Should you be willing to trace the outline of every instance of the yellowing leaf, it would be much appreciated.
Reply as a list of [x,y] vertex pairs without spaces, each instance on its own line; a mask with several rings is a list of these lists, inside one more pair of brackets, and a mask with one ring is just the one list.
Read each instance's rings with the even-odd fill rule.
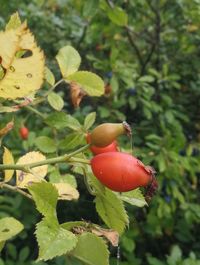
[[[10,164],[14,164],[14,160],[11,152],[5,147],[4,146],[3,160],[3,164],[5,165]],[[4,181],[6,182],[10,181],[10,180],[12,177],[14,173],[14,170],[5,170],[5,174]]]
[[188,26],[187,24],[187,31],[190,32],[194,32],[198,30],[199,29],[198,25],[193,24],[189,24]]
[[12,217],[5,217],[1,219],[0,220],[0,242],[8,240],[17,234],[20,233],[23,228],[23,226],[19,221]]
[[[32,183],[37,182],[41,182],[44,178],[46,176],[48,167],[47,165],[42,165],[44,166],[35,167],[31,169],[31,173],[27,173],[20,170],[17,170],[16,173],[16,185],[21,188],[25,188]],[[45,160],[46,158],[42,153],[33,151],[34,152],[30,152],[23,156],[19,158],[18,162],[17,163],[18,165],[27,164],[28,164]]]
[[77,190],[69,184],[67,183],[56,183],[54,184],[58,191],[60,201],[61,200],[77,200],[79,198],[79,194]]
[[[0,32],[0,56],[2,59],[1,65],[5,70],[5,74],[0,81],[0,97],[8,99],[12,99],[21,98],[26,96],[40,88],[43,82],[44,74],[44,57],[43,53],[40,49],[36,44],[34,37],[28,28],[26,22],[19,27]],[[15,56],[21,51],[26,51],[27,56],[21,57]]]
[[12,15],[11,16],[9,21],[6,26],[6,30],[15,29],[17,29],[21,24],[21,22],[18,12],[17,12]]

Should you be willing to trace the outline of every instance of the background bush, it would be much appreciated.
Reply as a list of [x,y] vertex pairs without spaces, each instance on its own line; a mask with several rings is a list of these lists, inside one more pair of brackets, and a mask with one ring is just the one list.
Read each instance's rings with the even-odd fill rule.
[[[97,124],[104,122],[118,122],[126,120],[131,124],[133,131],[134,154],[156,169],[159,183],[159,191],[148,208],[130,208],[130,227],[120,240],[121,254],[121,265],[132,264],[136,265],[145,264],[151,265],[200,264],[200,228],[199,184],[200,110],[200,75],[199,71],[200,11],[200,2],[196,0],[161,0],[157,1],[143,0],[92,1],[68,0],[57,0],[9,1],[0,0],[1,11],[0,18],[0,26],[2,30],[10,15],[18,9],[22,19],[28,19],[29,26],[34,33],[39,44],[46,54],[48,66],[59,77],[59,72],[54,58],[60,48],[68,43],[78,50],[83,58],[81,68],[98,73],[104,80],[107,85],[107,93],[99,99],[85,97],[77,110],[73,108],[66,85],[60,85],[58,91],[64,96],[66,112],[73,114],[81,123],[90,111],[97,111]],[[33,235],[33,226],[40,217],[27,200],[18,195],[2,192],[0,199],[0,218],[11,214],[25,224],[25,229],[18,237],[7,244],[0,264],[29,264],[37,256],[36,243]],[[19,156],[29,150],[38,149],[34,144],[35,137],[49,133],[40,119],[33,119],[34,115],[24,110],[15,118],[16,128],[7,138],[7,146],[13,150],[15,155]],[[100,222],[95,212],[92,200],[80,183],[79,185],[82,195],[79,203],[72,203],[70,208],[66,208],[64,204],[59,203],[58,212],[60,220],[64,217],[70,220],[83,219]],[[26,124],[31,132],[28,142],[20,140],[18,130],[22,123]],[[62,257],[49,262],[39,264],[79,264],[74,261],[67,261]],[[130,142],[124,138],[120,138],[124,151],[130,151]],[[0,115],[0,120],[2,126],[11,119],[12,115]],[[50,113],[51,109],[46,105],[41,105],[39,110]],[[114,248],[110,264],[116,264],[116,252]],[[127,15],[128,21],[128,26],[122,25]],[[117,9],[122,11],[110,12]]]

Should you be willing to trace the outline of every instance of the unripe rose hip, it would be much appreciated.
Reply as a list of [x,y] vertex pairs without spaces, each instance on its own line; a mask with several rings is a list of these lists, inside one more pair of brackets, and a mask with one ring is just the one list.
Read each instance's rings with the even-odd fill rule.
[[107,146],[113,142],[119,136],[123,134],[126,134],[131,135],[131,129],[129,125],[125,122],[121,123],[105,123],[98,126],[91,132],[91,144],[92,144],[98,147],[103,147]]
[[[118,152],[119,150],[118,151],[118,146],[117,141],[113,141],[112,143],[104,147],[98,147],[94,145],[91,145],[89,148],[94,155],[96,155],[107,152]],[[91,143],[91,137],[89,132],[86,136],[86,139],[87,143]]]

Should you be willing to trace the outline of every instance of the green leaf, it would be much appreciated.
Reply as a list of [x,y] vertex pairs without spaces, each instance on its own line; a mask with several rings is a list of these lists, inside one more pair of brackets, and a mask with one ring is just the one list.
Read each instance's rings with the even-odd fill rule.
[[35,139],[35,143],[36,145],[42,152],[47,153],[51,153],[55,152],[57,148],[56,147],[55,141],[52,139],[46,136],[40,136]]
[[93,0],[91,1],[84,1],[83,12],[82,12],[84,17],[88,18],[89,17],[93,17],[96,13],[98,10],[99,0]]
[[21,24],[21,22],[18,12],[17,12],[12,15],[11,16],[9,21],[6,26],[6,30],[17,29]]
[[141,79],[140,77],[138,81],[141,82],[146,83],[150,83],[154,81],[154,77],[153,76],[145,75],[147,76],[142,76]]
[[157,157],[158,164],[159,170],[159,172],[164,172],[166,170],[167,166],[165,159],[165,155],[162,154],[162,153],[158,156]]
[[30,250],[28,246],[24,246],[26,247],[22,248],[20,252],[19,251],[19,255],[18,260],[22,263],[27,259],[30,253]]
[[167,262],[171,265],[175,265],[179,263],[181,261],[182,257],[182,252],[179,246],[178,245],[174,245],[172,248],[170,255],[170,256],[167,257]]
[[64,174],[66,175],[61,175],[61,177],[59,181],[60,182],[67,183],[71,185],[72,187],[77,188],[77,182],[75,176],[74,176],[70,174]]
[[126,226],[128,223],[128,217],[123,204],[122,200],[118,198],[118,197],[115,193],[111,191],[106,188],[104,192],[105,193],[97,193],[95,200],[96,205],[96,209],[98,213],[103,220],[107,225],[108,227],[113,229],[117,231],[121,234],[124,230]]
[[77,243],[77,239],[75,235],[69,231],[59,226],[53,227],[49,226],[49,224],[46,220],[42,220],[41,222],[37,224],[36,232],[36,236],[39,247],[39,255],[38,260],[48,260],[53,258],[57,256],[60,256],[67,253],[73,249],[76,245]]
[[137,189],[133,190],[129,192],[125,192],[119,193],[117,194],[120,199],[130,204],[138,207],[142,207],[148,204],[146,203],[148,202],[146,202],[144,197],[140,189]]
[[108,14],[109,19],[115,24],[119,26],[126,26],[128,22],[128,16],[127,14],[122,8],[118,7],[114,7],[113,9],[111,8],[109,9],[107,14]]
[[45,121],[48,125],[53,127],[59,130],[60,129],[66,128],[67,126],[68,119],[66,114],[63,112],[55,112],[51,114],[45,119]]
[[55,79],[54,75],[51,70],[47,67],[45,67],[45,78],[48,83],[52,86],[55,84]]
[[79,131],[82,130],[82,126],[77,119],[70,115],[67,115],[67,124],[66,126],[71,129],[75,131]]
[[67,77],[68,80],[73,81],[74,81],[79,84],[86,93],[90,96],[100,96],[104,94],[104,83],[102,79],[100,77],[93,73],[86,71],[79,71]]
[[77,258],[83,262],[88,265],[109,265],[109,253],[107,247],[105,243],[102,239],[95,235],[90,233],[83,233],[82,235],[78,237],[78,242],[76,247],[75,248],[70,254]]
[[64,139],[60,141],[59,146],[60,149],[65,150],[71,150],[81,145],[85,144],[85,137],[83,133],[79,133],[76,132],[72,133],[71,133],[67,135]]
[[10,217],[7,217],[0,219],[0,242],[5,241],[11,238],[17,234],[21,232],[24,227],[23,226],[19,221],[14,218]]
[[61,175],[58,169],[57,168],[51,172],[49,176],[49,179],[51,183],[67,183],[71,185],[72,187],[77,188],[77,184],[75,176],[74,176],[70,174]]
[[38,211],[42,214],[53,223],[57,224],[56,209],[57,202],[58,198],[58,193],[57,189],[53,186],[53,184],[46,182],[38,182],[40,183],[35,183],[28,187],[28,189],[31,194],[32,195],[36,205]]
[[48,101],[52,108],[58,111],[61,111],[64,105],[64,102],[61,96],[54,92],[51,92],[48,96]]
[[64,47],[60,49],[56,57],[57,60],[63,77],[65,78],[72,74],[73,74],[77,71],[79,67],[81,62],[81,58],[79,54],[73,47],[69,46],[64,46]]
[[96,117],[96,112],[91,112],[93,113],[89,113],[86,117],[84,121],[84,128],[86,131],[94,124]]
[[149,263],[149,265],[166,265],[166,263],[162,262],[156,258],[155,257],[147,256],[147,259]]
[[82,221],[72,221],[70,222],[66,222],[60,225],[61,227],[65,229],[70,230],[74,227],[81,226],[85,226],[86,223]]

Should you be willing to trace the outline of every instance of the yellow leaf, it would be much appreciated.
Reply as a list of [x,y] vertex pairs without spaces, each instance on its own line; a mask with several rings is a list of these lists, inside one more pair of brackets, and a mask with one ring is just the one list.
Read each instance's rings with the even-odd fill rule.
[[194,32],[198,30],[199,29],[198,25],[193,24],[189,24],[188,26],[187,24],[187,31],[190,32]]
[[[43,180],[47,173],[48,167],[48,165],[42,165],[44,166],[35,167],[31,169],[31,173],[27,173],[20,170],[17,170],[16,173],[16,185],[21,188],[25,188],[29,185],[34,182],[40,182]],[[45,160],[46,158],[42,153],[33,151],[34,152],[30,152],[23,156],[18,159],[17,165],[28,164]]]
[[18,12],[17,12],[12,15],[11,16],[9,21],[6,26],[6,30],[14,29],[18,28],[21,24],[21,22]]
[[[5,165],[10,164],[14,164],[14,159],[12,153],[5,147],[4,146],[3,160],[3,164]],[[14,173],[14,170],[5,170],[5,174],[4,181],[6,182],[10,181]]]
[[[0,32],[0,56],[2,60],[1,64],[6,73],[0,81],[0,97],[8,99],[12,99],[21,98],[26,96],[40,88],[43,82],[44,76],[44,54],[36,44],[34,37],[30,31],[27,27],[27,23],[25,21],[23,24],[16,28]],[[26,56],[22,57],[16,56],[21,51],[25,51]]]
[[69,184],[67,183],[55,183],[54,186],[57,188],[58,192],[60,201],[61,200],[77,200],[79,198],[79,194],[77,190]]

